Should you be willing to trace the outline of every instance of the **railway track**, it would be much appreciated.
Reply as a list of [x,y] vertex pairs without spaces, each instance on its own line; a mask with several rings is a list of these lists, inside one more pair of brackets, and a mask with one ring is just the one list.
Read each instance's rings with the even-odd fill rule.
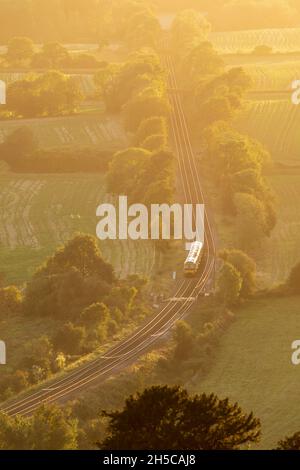
[[[40,389],[25,396],[5,403],[0,407],[2,411],[12,416],[19,414],[24,416],[32,414],[42,403],[62,402],[68,400],[75,394],[87,388],[93,384],[105,379],[132,363],[139,357],[148,350],[174,326],[175,322],[187,315],[194,303],[189,300],[195,298],[203,291],[213,275],[215,259],[215,247],[213,233],[208,215],[205,211],[205,235],[206,255],[200,278],[178,280],[171,299],[157,314],[130,336],[108,351],[105,355],[79,367],[75,370],[68,373],[62,378],[55,379],[48,383],[47,388]],[[173,91],[170,95],[170,99],[172,110],[170,118],[173,142],[178,161],[184,199],[184,203],[205,203],[187,125],[179,94]],[[173,61],[170,56],[164,55],[164,64],[168,74],[168,89],[178,90]]]

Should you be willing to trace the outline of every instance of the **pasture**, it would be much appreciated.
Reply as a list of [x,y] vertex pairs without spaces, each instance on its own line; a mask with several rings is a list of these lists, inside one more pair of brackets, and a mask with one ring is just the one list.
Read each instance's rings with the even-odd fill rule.
[[[96,209],[100,203],[111,201],[111,197],[106,194],[104,180],[100,175],[86,174],[58,175],[19,175],[2,172],[0,178],[0,270],[5,276],[7,281],[19,284],[29,278],[34,271],[47,256],[51,255],[56,248],[77,232],[89,233],[95,235],[97,222]],[[149,241],[108,241],[101,242],[100,246],[105,258],[112,263],[118,275],[122,277],[130,273],[136,273],[150,275],[155,263],[155,250],[153,244]]]
[[37,140],[42,147],[76,146],[83,147],[93,145],[97,145],[97,149],[110,150],[117,150],[127,145],[127,137],[121,122],[118,118],[108,116],[101,114],[90,114],[86,114],[64,117],[36,119],[28,119],[8,121],[0,121],[0,143],[4,141],[5,137],[18,128],[24,126],[31,128]]
[[214,32],[210,34],[209,39],[220,54],[226,54],[247,53],[252,52],[256,46],[265,45],[272,47],[273,51],[282,53],[287,52],[296,52],[300,51],[300,28],[283,28],[281,29],[271,29],[249,30],[240,31],[218,32]]
[[261,419],[262,425],[262,439],[258,448],[265,449],[273,449],[279,440],[300,430],[299,420],[300,408],[299,394],[300,366],[294,366],[291,362],[291,343],[300,337],[300,326],[299,297],[289,298],[269,298],[253,301],[236,312],[236,320],[223,337],[216,353],[216,360],[211,370],[206,378],[198,381],[195,377],[189,388],[195,393],[208,392],[216,393],[220,398],[229,397],[233,402],[237,402],[247,412],[253,411],[255,416]]

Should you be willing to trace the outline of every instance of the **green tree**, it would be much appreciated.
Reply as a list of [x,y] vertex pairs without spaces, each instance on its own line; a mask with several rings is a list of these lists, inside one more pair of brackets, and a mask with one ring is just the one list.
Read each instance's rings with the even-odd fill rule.
[[292,292],[293,293],[297,295],[300,294],[300,263],[297,263],[292,269],[288,279],[287,281],[287,285]]
[[161,116],[154,116],[149,118],[142,121],[138,129],[135,137],[135,141],[137,145],[141,145],[148,137],[155,135],[160,135],[167,136],[168,133],[167,128],[167,123],[165,118]]
[[232,250],[227,249],[220,252],[219,257],[225,262],[229,263],[234,266],[241,276],[242,278],[242,285],[240,293],[240,297],[249,297],[255,291],[256,285],[256,265],[253,259],[251,258],[245,253],[239,250],[230,249]]
[[297,432],[291,436],[287,437],[284,439],[279,441],[277,446],[276,450],[280,450],[299,451],[300,449],[300,432]]
[[179,12],[173,22],[172,27],[171,33],[172,37],[172,42],[171,42],[173,50],[177,52],[181,50],[185,50],[191,46],[196,44],[206,39],[207,36],[211,29],[211,25],[204,16],[200,13],[194,10],[184,10]]
[[54,338],[54,344],[57,349],[67,354],[75,355],[82,354],[84,348],[84,344],[86,337],[86,331],[84,327],[80,326],[76,326],[72,323],[68,322],[60,328]]
[[34,45],[32,40],[26,37],[14,37],[8,42],[7,56],[6,54],[7,59],[10,63],[14,64],[25,61],[32,58],[34,51]]
[[238,300],[241,292],[242,286],[242,278],[240,274],[237,270],[231,263],[225,262],[219,274],[218,281],[218,294],[222,300],[226,305],[234,305]]
[[36,450],[73,450],[77,449],[78,428],[77,420],[72,417],[69,409],[62,409],[55,405],[42,405],[29,420],[30,425],[29,442],[31,444],[29,448]]
[[135,396],[130,396],[126,401],[123,410],[102,413],[109,419],[107,437],[98,445],[103,450],[120,450],[124,449],[131,450],[158,450],[162,449],[177,450],[229,450],[238,449],[243,445],[258,441],[260,434],[260,422],[250,412],[249,416],[243,412],[237,403],[232,405],[228,399],[220,400],[217,396],[204,394],[200,395],[189,396],[186,390],[182,390],[178,387],[158,386],[143,390]]
[[191,355],[193,351],[194,346],[194,337],[192,329],[190,325],[183,321],[178,321],[175,326],[174,333],[173,331],[173,336],[175,343],[174,359],[176,362],[181,361],[188,359]]

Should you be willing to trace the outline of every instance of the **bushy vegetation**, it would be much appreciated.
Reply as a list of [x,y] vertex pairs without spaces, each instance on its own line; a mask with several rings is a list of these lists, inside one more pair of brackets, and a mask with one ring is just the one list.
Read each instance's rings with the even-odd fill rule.
[[147,281],[135,275],[123,280],[116,279],[112,266],[103,260],[96,241],[92,236],[78,234],[46,260],[26,285],[22,293],[14,286],[0,288],[1,321],[11,315],[22,315],[25,322],[33,318],[56,319],[56,329],[45,332],[40,338],[25,342],[22,356],[15,371],[0,376],[0,393],[2,399],[31,385],[38,383],[58,371],[64,369],[67,364],[75,358],[93,351],[106,342],[128,324],[139,321],[149,314],[149,309],[143,293]]
[[83,97],[79,88],[75,81],[70,77],[56,71],[50,71],[40,75],[33,74],[26,78],[12,83],[8,86],[7,95],[7,109],[15,115],[27,118],[49,116],[54,116],[73,113],[81,101]]
[[112,158],[112,152],[99,150],[96,146],[85,148],[78,148],[66,147],[52,148],[48,150],[40,148],[38,143],[34,137],[32,130],[27,127],[21,127],[10,133],[0,146],[1,159],[7,163],[12,171],[20,173],[53,173],[98,172],[103,173],[107,172],[109,164]]

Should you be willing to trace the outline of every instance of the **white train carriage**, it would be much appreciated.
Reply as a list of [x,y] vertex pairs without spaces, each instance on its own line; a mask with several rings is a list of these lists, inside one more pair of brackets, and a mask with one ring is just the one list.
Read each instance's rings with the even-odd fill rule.
[[196,275],[199,269],[200,264],[203,256],[204,249],[204,245],[201,241],[196,241],[192,243],[189,253],[184,264],[184,275],[188,277]]

